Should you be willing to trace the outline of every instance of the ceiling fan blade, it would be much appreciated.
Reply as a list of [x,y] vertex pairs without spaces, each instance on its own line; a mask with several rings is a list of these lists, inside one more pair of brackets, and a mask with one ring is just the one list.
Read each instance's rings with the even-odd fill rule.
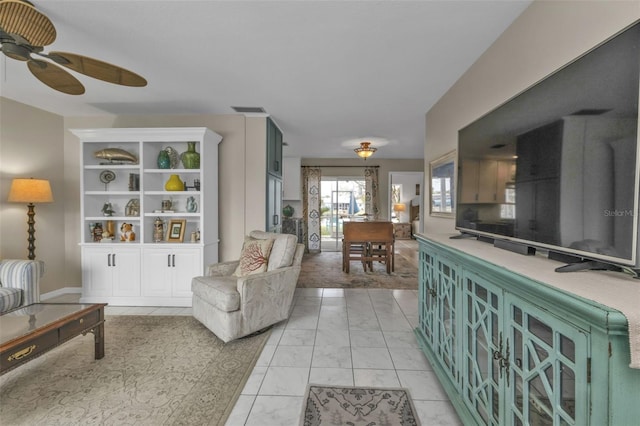
[[27,64],[29,69],[33,75],[43,83],[51,88],[64,93],[72,95],[80,95],[85,92],[85,88],[73,75],[56,65],[42,60],[30,59]]
[[135,87],[142,87],[147,85],[147,81],[139,75],[125,69],[99,60],[84,56],[65,52],[50,52],[49,54],[43,55],[61,65],[80,73],[104,81],[120,85]]
[[28,2],[21,0],[0,0],[0,26],[5,33],[16,34],[29,42],[29,44],[36,46],[45,46],[51,44],[56,38],[56,31],[51,21],[45,15],[38,11]]

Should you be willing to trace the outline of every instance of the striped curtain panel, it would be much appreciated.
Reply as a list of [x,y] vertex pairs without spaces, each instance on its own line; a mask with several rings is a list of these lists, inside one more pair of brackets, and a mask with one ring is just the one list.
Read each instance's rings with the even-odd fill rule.
[[320,226],[321,190],[321,169],[318,168],[302,167],[303,176],[303,216],[305,224],[304,229],[304,239],[307,253],[317,253],[321,251],[321,230]]
[[379,192],[378,167],[365,167],[365,212],[370,220],[379,220]]

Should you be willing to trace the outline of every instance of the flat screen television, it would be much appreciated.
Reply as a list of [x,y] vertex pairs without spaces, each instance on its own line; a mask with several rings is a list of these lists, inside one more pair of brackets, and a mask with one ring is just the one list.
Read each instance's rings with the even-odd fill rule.
[[465,234],[514,247],[526,247],[549,252],[550,257],[570,263],[569,270],[591,267],[595,269],[620,269],[637,274],[640,262],[638,251],[639,214],[640,147],[638,130],[640,82],[640,20],[459,131],[458,150],[458,178],[456,206],[456,228]]

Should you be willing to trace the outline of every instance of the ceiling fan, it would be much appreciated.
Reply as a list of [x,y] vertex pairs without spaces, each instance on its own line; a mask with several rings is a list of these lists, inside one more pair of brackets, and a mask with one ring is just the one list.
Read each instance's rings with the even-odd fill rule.
[[[56,37],[56,31],[52,22],[29,2],[25,0],[0,0],[0,49],[7,57],[26,62],[29,69],[34,76],[47,86],[64,93],[74,95],[84,94],[85,89],[81,82],[59,65],[88,76],[107,82],[125,86],[138,87],[146,86],[147,81],[139,75],[120,67],[99,60],[76,54],[56,51],[47,53],[43,53],[44,47],[53,43]],[[50,61],[34,58],[33,54],[45,58]]]

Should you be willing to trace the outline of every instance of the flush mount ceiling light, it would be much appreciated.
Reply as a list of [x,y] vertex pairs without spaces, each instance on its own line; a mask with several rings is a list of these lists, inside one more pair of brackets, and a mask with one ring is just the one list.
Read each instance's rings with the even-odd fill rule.
[[360,147],[355,149],[354,150],[358,156],[362,158],[366,161],[366,159],[372,156],[377,150],[376,148],[370,147],[371,143],[372,142],[368,142],[364,141],[366,142],[360,142]]

